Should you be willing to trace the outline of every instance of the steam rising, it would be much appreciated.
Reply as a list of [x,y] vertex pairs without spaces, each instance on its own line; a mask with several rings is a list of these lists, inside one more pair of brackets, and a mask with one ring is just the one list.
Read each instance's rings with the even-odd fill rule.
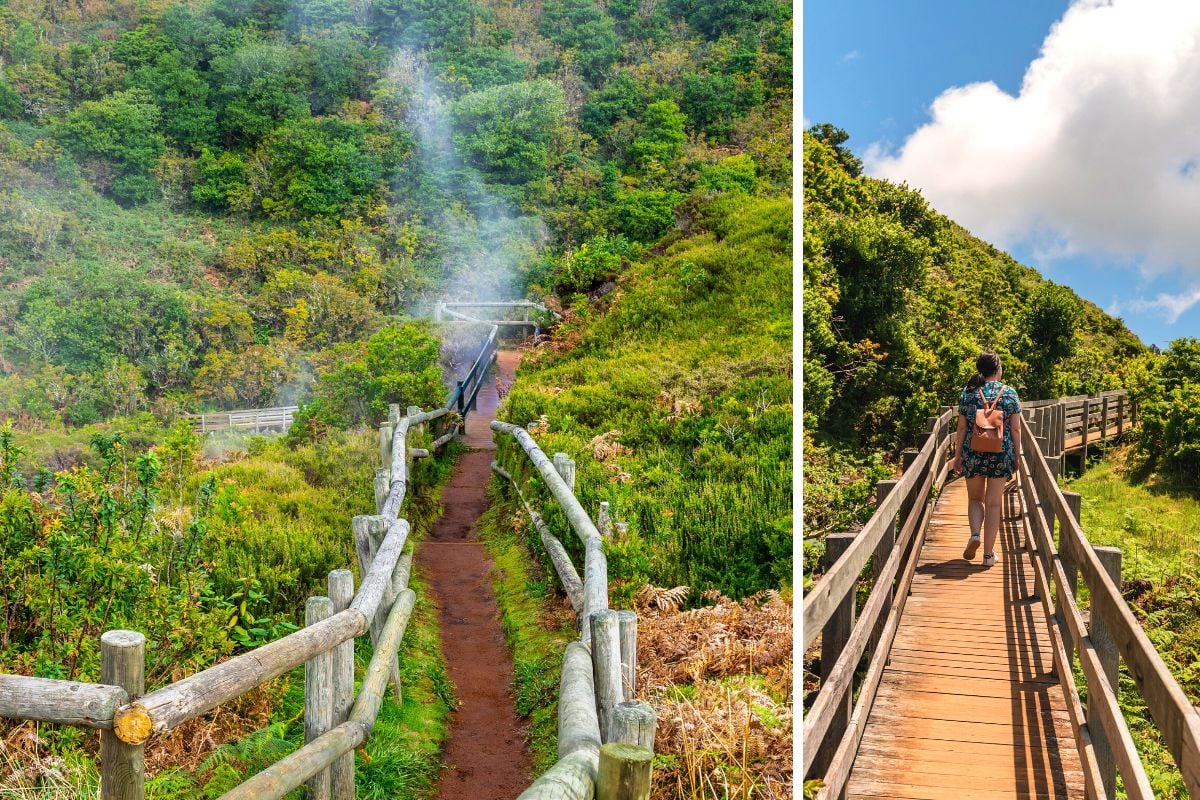
[[438,93],[427,60],[410,50],[397,51],[388,70],[388,77],[406,96],[405,118],[417,138],[416,152],[421,174],[422,205],[441,209],[437,217],[431,221],[438,231],[443,253],[444,300],[514,300],[520,297],[519,265],[532,259],[548,237],[543,224],[537,217],[519,216],[507,201],[490,193],[479,172],[464,162],[455,150],[448,101]]

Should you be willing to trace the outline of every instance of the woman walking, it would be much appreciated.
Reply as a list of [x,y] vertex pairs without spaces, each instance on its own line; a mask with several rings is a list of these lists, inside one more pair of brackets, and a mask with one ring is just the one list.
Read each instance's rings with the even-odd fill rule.
[[999,531],[1005,485],[1012,477],[1021,454],[1020,404],[1016,391],[1000,382],[1003,366],[995,353],[985,352],[978,357],[976,364],[977,373],[970,379],[960,395],[955,457],[952,469],[965,475],[968,493],[968,513],[971,535],[963,555],[968,562],[973,559],[982,541],[984,548],[983,567],[991,567],[996,561],[994,547]]

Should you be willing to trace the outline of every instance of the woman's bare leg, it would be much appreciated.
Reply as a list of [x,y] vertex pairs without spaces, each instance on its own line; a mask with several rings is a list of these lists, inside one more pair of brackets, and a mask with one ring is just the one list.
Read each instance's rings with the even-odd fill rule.
[[985,477],[970,477],[966,479],[968,498],[968,517],[972,536],[979,536],[984,521],[985,509]]
[[986,478],[985,509],[984,551],[985,555],[995,553],[994,546],[999,532],[1003,503],[1004,491],[1007,479],[1003,478]]

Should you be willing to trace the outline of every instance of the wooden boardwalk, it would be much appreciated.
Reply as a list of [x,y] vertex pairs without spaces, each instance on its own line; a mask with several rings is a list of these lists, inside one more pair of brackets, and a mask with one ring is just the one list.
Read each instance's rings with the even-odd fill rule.
[[936,504],[919,559],[912,587],[847,786],[848,798],[973,799],[1084,797],[1083,777],[1064,695],[1054,675],[1046,621],[1035,591],[1033,567],[1027,552],[1021,550],[1020,499],[1015,491],[1007,493],[996,564],[987,570],[980,565],[982,547],[971,564],[962,559],[968,532],[965,482],[958,480],[948,483]]

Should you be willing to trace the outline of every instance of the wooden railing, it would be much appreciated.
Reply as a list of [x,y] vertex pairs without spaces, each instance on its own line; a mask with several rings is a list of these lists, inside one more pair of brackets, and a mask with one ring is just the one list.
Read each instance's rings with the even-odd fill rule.
[[[1119,771],[1128,798],[1154,797],[1117,698],[1118,663],[1123,659],[1168,749],[1179,768],[1190,796],[1200,798],[1200,718],[1142,629],[1120,592],[1121,552],[1116,548],[1092,546],[1079,524],[1080,496],[1060,489],[1056,477],[1061,467],[1057,457],[1043,455],[1041,443],[1053,429],[1053,417],[1031,422],[1023,431],[1023,457],[1020,466],[1020,488],[1025,508],[1026,546],[1032,557],[1041,605],[1049,620],[1055,671],[1066,695],[1089,798],[1115,798],[1115,777]],[[1085,620],[1076,598],[1080,576],[1089,590],[1089,613]],[[1087,700],[1085,710],[1073,669],[1076,654],[1082,669]]]
[[236,410],[224,412],[212,412],[200,414],[188,414],[183,416],[190,421],[194,431],[203,434],[215,433],[233,430],[260,433],[267,431],[286,432],[291,425],[295,414],[298,409],[297,405],[271,408]]
[[[1022,520],[1024,545],[1033,563],[1038,598],[1049,622],[1056,675],[1065,694],[1089,798],[1114,798],[1118,772],[1129,799],[1154,797],[1117,698],[1117,669],[1123,659],[1193,798],[1200,798],[1200,717],[1146,636],[1120,592],[1120,550],[1091,545],[1079,525],[1080,495],[1062,491],[1057,484],[1068,442],[1098,442],[1126,432],[1137,414],[1123,391],[1092,397],[1026,402],[1026,424],[1022,426],[1022,457],[1017,476],[1025,511]],[[821,638],[821,685],[804,721],[803,774],[824,781],[818,797],[828,800],[842,796],[904,607],[936,493],[947,478],[956,413],[949,407],[929,421],[929,432],[919,451],[906,451],[902,478],[879,483],[877,511],[858,533],[834,534],[827,539],[825,573],[803,599],[804,648]],[[1076,599],[1080,576],[1088,588],[1090,608],[1085,616]],[[864,584],[871,587],[865,604],[855,620],[855,597]],[[1083,673],[1083,689],[1075,683],[1076,656]],[[869,656],[866,671],[859,678],[855,673],[864,655]]]
[[[880,481],[877,490],[878,510],[858,533],[831,534],[826,543],[827,571],[803,599],[803,646],[806,651],[821,635],[821,686],[815,700],[803,722],[803,773],[824,779],[821,798],[840,798],[848,779],[904,608],[925,534],[925,522],[933,507],[928,498],[942,487],[948,475],[952,425],[956,414],[949,407],[928,421],[928,432],[920,450],[906,457],[905,471],[899,480]],[[855,599],[861,581],[872,587],[856,622]],[[869,658],[866,673],[856,680],[857,667],[865,654]],[[868,575],[862,575],[869,562],[873,565]]]
[[631,611],[614,611],[609,608],[607,564],[603,543],[611,534],[602,512],[599,529],[574,495],[574,462],[561,452],[549,460],[524,428],[496,420],[490,424],[494,431],[512,436],[531,462],[584,548],[584,572],[582,580],[560,540],[527,501],[512,473],[493,461],[492,470],[512,483],[517,495],[526,508],[580,623],[581,639],[567,645],[561,673],[558,713],[558,761],[520,796],[519,800],[590,800],[593,796],[615,800],[645,800],[649,795],[656,719],[652,707],[636,699],[636,655],[637,615]]
[[[499,301],[485,302],[448,301],[437,303],[434,309],[434,321],[455,321],[490,324],[495,325],[539,328],[540,324],[537,319],[531,319],[531,313],[535,311],[556,316],[556,312],[549,311],[544,305],[530,301]],[[480,318],[479,313],[490,314],[506,312],[513,312],[510,318]]]

